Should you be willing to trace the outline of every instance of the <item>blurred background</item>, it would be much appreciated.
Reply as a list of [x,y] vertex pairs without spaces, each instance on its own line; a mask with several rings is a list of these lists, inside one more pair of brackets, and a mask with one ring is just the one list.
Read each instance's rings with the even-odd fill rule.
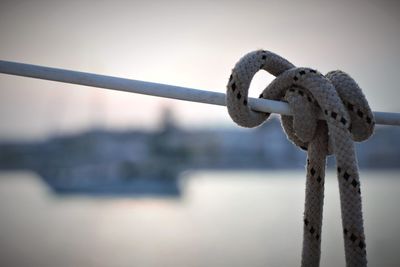
[[[271,266],[298,266],[300,262],[305,178],[305,154],[287,141],[276,116],[256,129],[240,129],[230,119],[224,107],[199,104],[0,74],[0,266],[7,266]],[[256,49],[270,50],[286,58],[297,66],[308,66],[323,72],[339,69],[349,73],[361,86],[374,111],[400,112],[398,83],[400,54],[400,6],[397,1],[309,1],[97,1],[3,0],[0,4],[0,59],[215,91],[224,92],[231,69],[241,56]],[[357,145],[362,187],[369,266],[399,266],[400,216],[400,127],[379,127],[369,140]],[[325,200],[321,266],[345,266],[338,191],[333,158],[329,158]],[[256,97],[274,77],[260,71],[251,84],[250,95]]]

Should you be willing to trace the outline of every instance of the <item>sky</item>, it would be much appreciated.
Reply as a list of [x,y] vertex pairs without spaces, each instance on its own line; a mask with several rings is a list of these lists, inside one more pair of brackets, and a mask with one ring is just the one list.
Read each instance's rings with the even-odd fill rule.
[[[2,0],[0,4],[0,60],[6,60],[82,71],[221,92],[225,92],[230,72],[236,62],[246,53],[258,49],[270,50],[286,58],[297,66],[311,67],[325,73],[331,70],[340,69],[350,74],[362,88],[373,110],[377,111],[400,112],[399,97],[400,55],[400,5],[395,1],[365,1],[355,0],[323,1],[157,1],[57,1],[47,0],[39,1]],[[235,127],[224,107],[147,96],[0,74],[0,140],[35,140],[58,134],[77,132],[96,127],[111,129],[127,129],[131,128],[152,129],[159,127],[162,116],[166,109],[171,109],[178,124],[186,128],[219,127]],[[264,72],[259,72],[254,79],[250,91],[250,96],[257,96],[274,77]]]

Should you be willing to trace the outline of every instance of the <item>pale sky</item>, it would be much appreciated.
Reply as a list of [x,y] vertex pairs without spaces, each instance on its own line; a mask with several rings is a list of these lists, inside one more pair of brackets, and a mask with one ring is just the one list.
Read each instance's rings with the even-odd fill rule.
[[[215,91],[224,92],[231,69],[240,57],[246,53],[261,48],[280,54],[296,65],[315,68],[324,73],[337,68],[348,72],[361,86],[373,110],[379,111],[400,112],[399,98],[400,56],[400,5],[395,1],[362,1],[358,0],[322,1],[56,1],[49,0],[37,1],[2,0],[0,4],[0,59],[70,69]],[[203,104],[199,104],[66,84],[0,74],[0,138],[15,139],[36,139],[59,133],[80,131],[95,126],[121,129],[133,127],[150,128],[157,127],[162,110],[167,107],[173,109],[177,121],[184,127],[213,127],[217,125],[234,126],[225,108]],[[250,95],[257,96],[273,77],[259,72],[252,86]]]

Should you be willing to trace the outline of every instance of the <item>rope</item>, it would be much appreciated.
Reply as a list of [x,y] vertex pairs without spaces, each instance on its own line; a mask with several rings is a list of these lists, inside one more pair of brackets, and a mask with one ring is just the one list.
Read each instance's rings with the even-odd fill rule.
[[[335,154],[336,159],[340,196],[342,221],[346,262],[347,266],[367,266],[365,235],[364,236],[360,185],[357,162],[353,141],[362,141],[367,139],[373,132],[375,121],[366,99],[355,81],[348,75],[341,71],[332,71],[324,76],[316,70],[308,68],[298,68],[283,58],[271,52],[260,50],[249,53],[240,59],[233,69],[227,88],[227,105],[230,116],[239,125],[245,127],[255,127],[261,124],[269,117],[269,113],[253,111],[248,104],[248,92],[251,81],[256,72],[262,69],[267,71],[276,77],[261,94],[260,98],[284,101],[288,103],[294,116],[282,115],[282,125],[289,139],[296,145],[308,152],[306,190],[303,236],[302,266],[319,266],[321,250],[321,238],[325,169],[327,155]],[[318,120],[318,115],[322,110],[325,120]]]

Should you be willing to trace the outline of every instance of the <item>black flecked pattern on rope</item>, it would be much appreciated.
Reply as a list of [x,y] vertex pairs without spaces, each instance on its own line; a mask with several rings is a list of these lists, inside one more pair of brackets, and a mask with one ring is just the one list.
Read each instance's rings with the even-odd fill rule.
[[[248,91],[250,83],[255,73],[262,69],[277,77],[263,91],[260,98],[284,101],[288,103],[294,116],[282,116],[282,125],[289,139],[296,145],[308,152],[306,192],[304,219],[304,236],[302,258],[302,266],[319,266],[320,252],[326,155],[335,154],[338,168],[338,177],[340,193],[343,231],[347,266],[367,266],[365,238],[363,226],[360,184],[357,163],[353,141],[361,141],[366,139],[373,133],[374,125],[374,118],[366,100],[357,83],[348,75],[341,71],[333,71],[323,75],[314,69],[306,68],[297,68],[285,59],[271,52],[260,50],[249,53],[240,59],[233,70],[227,86],[227,101],[228,111],[232,119],[238,124],[244,127],[256,127],[265,121],[271,114],[253,111],[248,104]],[[325,121],[318,120],[318,115],[321,111],[324,115]]]

